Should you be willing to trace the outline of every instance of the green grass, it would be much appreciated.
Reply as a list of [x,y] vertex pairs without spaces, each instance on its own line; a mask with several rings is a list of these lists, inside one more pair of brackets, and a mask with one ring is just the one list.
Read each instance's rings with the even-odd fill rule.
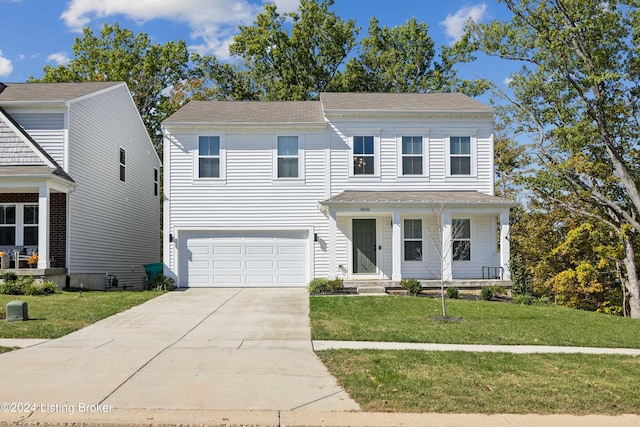
[[640,320],[625,318],[555,306],[538,307],[495,302],[456,300],[447,300],[447,315],[462,318],[461,322],[445,322],[436,320],[435,316],[442,315],[440,299],[402,296],[370,297],[310,297],[310,315],[313,340],[337,340],[479,344],[542,345],[607,347],[640,348]]
[[0,354],[3,353],[15,350],[13,348],[0,346]]
[[637,385],[640,372],[640,357],[604,355],[519,355],[498,353],[329,350],[316,352],[332,374],[364,411],[465,413],[572,414],[640,414],[640,389]]
[[28,306],[28,313],[30,320],[13,322],[0,321],[0,338],[57,338],[82,328],[102,319],[142,303],[156,297],[165,292],[149,291],[102,292],[68,292],[64,291],[58,294],[43,296],[22,296],[0,295],[0,312],[5,316],[4,312],[7,303],[16,300],[26,301]]

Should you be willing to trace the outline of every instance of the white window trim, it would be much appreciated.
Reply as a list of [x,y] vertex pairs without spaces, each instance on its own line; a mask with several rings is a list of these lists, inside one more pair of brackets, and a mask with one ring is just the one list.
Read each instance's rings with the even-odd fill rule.
[[[226,135],[211,133],[200,133],[195,135],[195,139],[193,153],[193,179],[194,183],[203,184],[222,184],[226,183]],[[219,177],[199,177],[199,136],[216,136],[220,138],[219,167],[220,172]]]
[[[380,136],[380,129],[377,129],[375,132],[365,129],[350,132],[348,139],[349,151],[348,168],[349,166],[349,178],[355,180],[371,180],[372,178],[378,180],[381,176],[381,164],[380,153],[381,149]],[[369,136],[374,138],[374,174],[355,174],[353,165],[354,153],[354,138],[359,136],[365,137]]]
[[[303,135],[292,133],[280,133],[282,134],[275,135],[274,138],[272,153],[272,178],[275,183],[303,183],[305,180],[305,160],[304,139]],[[294,136],[298,138],[298,177],[278,177],[278,136]],[[286,157],[291,158],[294,156],[283,156]]]
[[[447,129],[445,132],[444,144],[445,142],[446,169],[445,174],[446,178],[464,180],[477,178],[477,129]],[[471,159],[470,166],[470,175],[465,175],[451,174],[451,137],[457,137],[459,136],[463,137],[466,136],[470,137],[470,155]]]
[[[469,217],[452,217],[451,222],[451,228],[452,232],[451,241],[451,251],[452,261],[456,263],[468,263],[474,260],[473,253],[474,231],[474,220]],[[469,260],[457,260],[453,259],[454,255],[453,251],[454,249],[454,241],[469,241]],[[455,235],[454,222],[457,220],[469,220],[469,238],[464,238],[456,237]]]
[[[405,218],[402,218],[402,227],[401,231],[402,235],[402,262],[409,263],[421,263],[425,262],[425,222],[423,218],[418,218],[409,217]],[[407,239],[405,236],[405,220],[417,220],[421,221],[421,233],[422,237],[420,239],[412,238]],[[413,259],[409,260],[406,259],[405,242],[410,241],[418,241],[418,239],[421,243],[421,259],[417,260]]]
[[[15,206],[16,212],[16,219],[15,224],[11,224],[10,226],[15,228],[15,246],[19,247],[24,246],[24,227],[40,227],[40,221],[38,221],[38,224],[25,224],[24,212],[24,208],[27,206],[39,207],[38,203],[9,202],[0,204],[0,206]],[[28,246],[34,246],[33,244]],[[40,212],[38,216],[39,219]]]
[[[396,137],[397,157],[397,178],[404,181],[423,181],[427,178],[429,178],[429,140],[428,133],[422,132],[412,132],[410,131],[402,132]],[[422,137],[422,143],[423,173],[420,175],[403,175],[403,159],[404,155],[402,149],[402,137]]]
[[[127,169],[126,164],[127,150],[124,148],[120,146],[118,152],[118,180],[121,182],[126,183]],[[125,160],[123,164],[121,161],[121,153],[124,152]],[[122,179],[121,172],[122,168],[124,171],[124,179]]]

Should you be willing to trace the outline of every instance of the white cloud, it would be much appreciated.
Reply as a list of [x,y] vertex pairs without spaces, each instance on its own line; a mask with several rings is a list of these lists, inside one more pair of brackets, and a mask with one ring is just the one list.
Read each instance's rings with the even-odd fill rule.
[[0,77],[6,77],[10,75],[12,73],[13,69],[12,61],[8,59],[3,56],[2,51],[0,51]]
[[507,86],[508,86],[513,82],[513,78],[511,77],[507,77],[503,79],[503,83]]
[[[92,19],[118,15],[122,15],[140,23],[156,19],[165,19],[171,21],[186,23],[191,30],[191,37],[202,41],[202,43],[189,47],[201,53],[214,53],[222,57],[228,57],[228,46],[231,42],[238,25],[248,25],[252,23],[256,16],[263,8],[265,1],[260,2],[247,0],[133,0],[103,0],[99,2],[92,0],[70,0],[61,18],[69,28],[80,33],[83,27],[88,25]],[[300,0],[275,0],[279,10],[283,12],[295,10]]]
[[47,57],[47,61],[50,62],[54,62],[58,64],[56,65],[65,65],[69,63],[70,62],[70,58],[68,56],[66,52],[60,51],[62,52],[58,52],[51,54]]
[[463,7],[454,14],[446,16],[445,20],[440,23],[445,29],[446,35],[455,41],[459,40],[463,35],[466,22],[470,20],[474,22],[479,22],[484,16],[488,6],[484,3],[482,3],[472,6]]

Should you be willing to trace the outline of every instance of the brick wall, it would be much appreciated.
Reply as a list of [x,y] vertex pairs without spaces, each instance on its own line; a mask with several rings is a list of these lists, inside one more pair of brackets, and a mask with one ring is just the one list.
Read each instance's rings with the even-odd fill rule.
[[66,208],[66,193],[51,193],[50,204],[50,248],[51,267],[65,267],[67,243],[66,240],[66,219],[67,215]]
[[[50,242],[49,249],[52,260],[51,267],[65,267],[67,246],[66,237],[66,219],[67,215],[66,208],[66,194],[62,193],[50,193]],[[34,193],[0,193],[0,203],[38,203],[38,194]]]

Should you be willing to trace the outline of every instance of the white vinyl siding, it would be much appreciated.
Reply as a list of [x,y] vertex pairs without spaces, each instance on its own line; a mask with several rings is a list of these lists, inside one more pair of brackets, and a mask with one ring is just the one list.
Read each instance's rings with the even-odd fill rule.
[[15,111],[9,108],[7,110],[11,116],[41,147],[45,151],[62,167],[65,168],[64,160],[65,136],[65,114],[61,112],[41,113],[31,113]]
[[[77,189],[69,195],[69,260],[68,269],[72,276],[76,274],[113,274],[117,276],[121,285],[142,286],[145,275],[143,264],[159,261],[159,237],[160,221],[158,200],[149,189],[152,181],[151,169],[160,167],[159,160],[126,86],[122,85],[71,102],[69,109],[69,164],[66,172],[78,183]],[[126,150],[126,185],[121,185],[118,172],[119,168],[118,146]]]

